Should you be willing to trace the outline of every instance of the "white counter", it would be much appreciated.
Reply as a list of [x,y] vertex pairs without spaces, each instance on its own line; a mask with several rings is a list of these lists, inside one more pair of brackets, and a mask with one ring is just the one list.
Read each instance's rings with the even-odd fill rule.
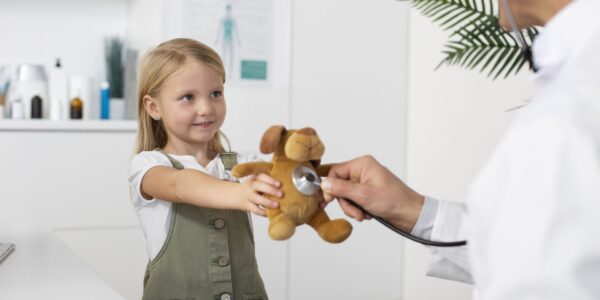
[[0,131],[15,132],[45,132],[49,131],[64,132],[136,132],[136,121],[130,120],[68,120],[54,121],[45,119],[35,120],[16,120],[4,119],[0,121]]
[[[13,221],[1,220],[0,225],[0,241],[15,243],[17,248],[0,264],[0,299],[22,300],[37,299],[51,299],[72,300],[88,299],[109,300],[116,299],[120,300],[125,299],[103,281],[76,255],[57,238],[52,232],[25,221]],[[6,218],[6,214],[3,214],[2,218]]]

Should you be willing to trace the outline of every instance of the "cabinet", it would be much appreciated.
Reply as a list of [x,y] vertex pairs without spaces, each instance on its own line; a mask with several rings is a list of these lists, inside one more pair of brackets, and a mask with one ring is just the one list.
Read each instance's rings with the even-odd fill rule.
[[135,121],[20,121],[6,120],[0,122],[0,179],[2,183],[0,203],[4,209],[0,210],[0,218],[12,218],[22,215],[36,220],[53,231],[105,281],[128,299],[139,299],[141,295],[141,285],[145,264],[147,260],[143,236],[129,198],[127,181],[129,160],[132,155],[135,135]]

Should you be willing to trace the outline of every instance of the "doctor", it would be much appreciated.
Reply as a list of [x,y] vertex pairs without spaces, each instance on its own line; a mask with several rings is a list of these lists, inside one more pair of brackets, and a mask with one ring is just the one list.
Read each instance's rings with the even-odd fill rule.
[[469,240],[467,246],[452,248],[429,247],[433,257],[428,273],[433,276],[475,283],[475,299],[497,300],[542,299],[600,299],[600,16],[600,0],[499,0],[501,26],[511,30],[510,16],[520,29],[535,25],[545,27],[533,45],[533,59],[538,70],[535,79],[538,89],[531,103],[520,110],[505,136],[470,188],[466,204],[438,200],[416,193],[372,157],[363,157],[335,166],[322,185],[328,201],[335,195],[346,214],[358,220],[366,218],[363,213],[343,199],[352,199],[372,214],[382,217],[398,227],[426,239],[441,241]]

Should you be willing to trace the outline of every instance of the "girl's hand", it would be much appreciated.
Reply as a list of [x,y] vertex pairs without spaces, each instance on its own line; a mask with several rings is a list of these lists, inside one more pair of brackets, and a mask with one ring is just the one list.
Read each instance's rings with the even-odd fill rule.
[[266,216],[266,213],[264,207],[273,208],[278,208],[278,202],[267,198],[263,195],[268,195],[273,197],[280,198],[284,195],[279,188],[281,184],[279,181],[266,174],[261,173],[257,175],[252,175],[245,177],[239,185],[239,197],[238,195],[239,207],[242,210],[249,211],[257,215]]

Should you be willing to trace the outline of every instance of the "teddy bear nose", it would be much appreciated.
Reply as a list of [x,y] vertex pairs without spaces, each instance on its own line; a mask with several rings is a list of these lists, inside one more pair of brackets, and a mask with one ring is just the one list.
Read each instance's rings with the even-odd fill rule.
[[315,135],[316,133],[317,132],[313,129],[309,127],[305,127],[307,128],[300,129],[298,132],[298,133],[306,135]]

